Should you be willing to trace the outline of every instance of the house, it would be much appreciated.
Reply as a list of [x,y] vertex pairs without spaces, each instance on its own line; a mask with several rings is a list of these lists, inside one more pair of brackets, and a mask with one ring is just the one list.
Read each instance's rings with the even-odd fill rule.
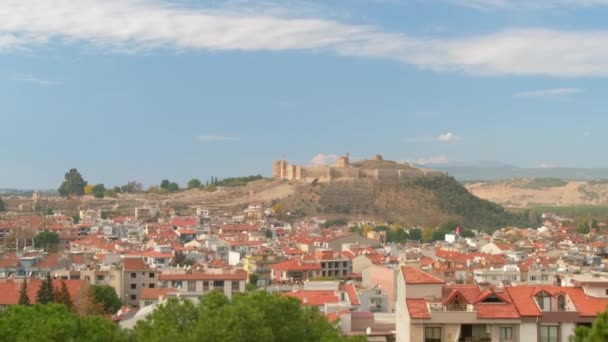
[[229,268],[208,268],[203,270],[176,270],[172,272],[164,272],[160,274],[159,279],[162,288],[177,288],[181,290],[180,295],[181,298],[197,299],[202,295],[211,291],[216,290],[222,291],[227,297],[231,298],[234,293],[245,292],[245,288],[247,279],[247,273],[241,269]]
[[143,288],[156,288],[158,279],[159,271],[153,268],[140,257],[125,257],[122,261],[123,280],[122,297],[123,303],[129,305],[136,307],[140,306],[140,293]]
[[[488,341],[505,342],[549,341],[553,342],[566,341],[578,325],[590,325],[598,313],[604,311],[608,304],[608,298],[593,297],[585,293],[582,287],[564,287],[549,285],[490,286],[482,285],[450,285],[434,279],[430,276],[403,266],[398,277],[398,289],[396,309],[397,341],[403,342],[416,341]],[[423,291],[419,288],[411,288],[423,284],[426,289]]]
[[271,266],[280,262],[281,258],[270,249],[260,248],[259,250],[243,258],[243,268],[249,275],[254,274],[257,276],[258,280],[256,286],[262,287],[270,285],[271,281]]
[[290,259],[274,264],[270,266],[271,272],[270,276],[273,282],[284,283],[302,282],[319,276],[321,271],[321,265],[317,260],[308,255],[300,258]]

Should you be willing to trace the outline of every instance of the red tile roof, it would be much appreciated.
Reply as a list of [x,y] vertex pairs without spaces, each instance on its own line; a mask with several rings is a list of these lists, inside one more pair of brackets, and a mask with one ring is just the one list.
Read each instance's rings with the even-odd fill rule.
[[321,270],[321,266],[317,261],[309,262],[303,262],[299,259],[291,259],[275,264],[271,265],[270,268],[281,271],[294,271],[315,270]]
[[327,303],[338,303],[339,299],[336,295],[335,291],[311,291],[299,290],[301,291],[285,293],[285,296],[292,297],[298,299],[302,302],[303,306],[321,306]]
[[346,292],[350,301],[351,305],[356,306],[360,305],[360,303],[356,289],[354,285],[353,284],[349,284],[347,285],[342,285],[340,286],[340,290]]
[[164,281],[205,280],[247,280],[247,272],[238,269],[233,272],[213,273],[202,272],[198,273],[186,274],[159,274],[159,280]]
[[428,273],[414,267],[408,266],[403,266],[402,271],[406,284],[444,284],[445,281]]
[[[18,304],[22,281],[15,281],[11,279],[0,282],[0,305],[13,305]],[[87,282],[83,280],[63,280],[73,301],[76,300],[82,288],[88,286]],[[36,303],[37,293],[41,285],[42,281],[41,279],[28,279],[27,284],[27,293],[31,303]],[[57,289],[61,288],[61,279],[53,279],[53,286]]]
[[140,299],[145,300],[158,300],[160,296],[164,299],[166,299],[169,292],[177,291],[176,289],[168,288],[143,288],[140,292]]
[[127,257],[122,260],[124,261],[123,262],[124,270],[145,270],[149,269],[149,265],[145,263],[141,257],[129,258],[131,257]]
[[410,317],[416,319],[430,319],[431,317],[427,304],[425,299],[406,299],[406,302]]

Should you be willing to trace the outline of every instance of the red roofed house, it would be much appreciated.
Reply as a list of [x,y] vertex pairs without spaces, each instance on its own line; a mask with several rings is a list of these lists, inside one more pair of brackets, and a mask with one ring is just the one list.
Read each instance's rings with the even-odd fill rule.
[[159,272],[144,261],[145,260],[141,257],[125,257],[123,260],[123,282],[122,297],[123,303],[136,307],[138,307],[140,303],[140,293],[143,288],[157,288],[157,281]]
[[321,267],[320,263],[313,258],[305,256],[302,257],[288,260],[274,264],[270,266],[271,272],[271,280],[274,282],[282,282],[286,283],[293,282],[302,282],[312,278],[318,277],[320,275]]
[[591,297],[580,287],[539,286],[529,285],[491,287],[472,285],[446,285],[440,280],[422,271],[407,267],[402,267],[398,279],[398,288],[396,309],[397,341],[508,341],[512,342],[545,341],[556,342],[567,341],[577,325],[590,324],[599,312],[603,312],[608,305],[608,298]]
[[230,298],[234,293],[245,292],[245,288],[247,279],[247,272],[241,269],[229,268],[211,268],[199,271],[195,269],[188,271],[160,273],[159,280],[164,288],[177,288],[181,290],[180,297],[185,298],[197,298],[204,294],[214,290],[218,290],[223,291],[226,296]]

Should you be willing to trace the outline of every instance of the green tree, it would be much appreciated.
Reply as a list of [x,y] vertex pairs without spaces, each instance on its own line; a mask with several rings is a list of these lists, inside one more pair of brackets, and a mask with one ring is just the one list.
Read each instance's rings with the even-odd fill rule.
[[180,251],[176,251],[174,255],[172,262],[172,266],[182,265],[180,266],[188,265],[192,265],[193,261],[190,259],[188,259],[184,253]]
[[72,168],[66,173],[64,177],[64,182],[60,186],[58,190],[59,194],[64,197],[71,196],[79,196],[84,194],[84,187],[88,184],[83,178],[76,168]]
[[194,178],[189,181],[187,185],[188,189],[193,189],[200,188],[202,185],[201,181],[198,179]]
[[48,273],[46,278],[42,281],[41,286],[37,293],[37,297],[36,302],[40,304],[46,304],[50,303],[54,301],[54,288],[52,283],[52,279],[50,273]]
[[19,305],[11,306],[0,313],[0,335],[4,341],[86,341],[97,342],[114,341],[129,341],[129,333],[120,329],[118,325],[108,319],[97,317],[80,317],[63,305],[54,304],[26,306]]
[[30,305],[30,301],[27,292],[28,285],[27,284],[27,277],[25,277],[20,290],[18,305]]
[[577,232],[583,234],[588,234],[590,231],[590,227],[588,221],[581,221],[577,226]]
[[180,188],[178,184],[174,182],[171,182],[168,186],[168,188],[167,188],[169,192],[175,192],[179,190]]
[[116,185],[113,189],[113,191],[117,194],[122,193],[122,191],[121,187],[117,186]]
[[200,340],[201,335],[210,341],[337,341],[344,340],[339,331],[319,312],[318,308],[303,308],[298,300],[290,297],[272,294],[265,291],[257,291],[234,295],[231,301],[220,291],[214,291],[204,295],[196,305],[189,301],[180,302],[174,298],[162,305],[144,320],[138,322],[134,330],[137,340],[148,341],[157,341],[176,340],[193,341]]
[[569,337],[569,342],[599,342],[608,341],[608,310],[599,314],[598,314],[591,327],[581,326],[577,327],[573,335]]
[[445,237],[446,233],[442,231],[438,230],[434,230],[432,234],[431,241],[441,241],[445,240]]
[[421,234],[421,238],[423,242],[431,242],[433,237],[433,229],[429,227],[425,227],[422,231]]
[[6,209],[4,201],[3,202],[2,198],[0,198],[0,212],[4,212]]
[[169,187],[170,181],[167,179],[163,179],[160,184],[160,188],[163,189],[168,189]]
[[473,231],[465,229],[464,228],[461,232],[460,236],[464,238],[471,238],[475,237],[475,233]]
[[102,314],[114,314],[122,307],[122,303],[113,287],[106,285],[92,285],[89,290],[95,302],[99,304],[101,308]]
[[54,296],[54,300],[56,303],[65,305],[67,308],[72,309],[73,307],[73,302],[69,293],[66,283],[62,280],[61,281],[61,286],[59,289],[55,289]]
[[34,240],[37,247],[42,248],[47,251],[51,250],[55,250],[59,243],[59,236],[57,233],[49,231],[43,231],[36,235]]
[[105,188],[104,184],[98,184],[93,187],[92,192],[95,198],[104,198],[106,189]]
[[409,240],[418,241],[420,241],[422,238],[422,232],[421,230],[417,228],[412,228],[414,229],[410,229],[409,232],[408,236]]

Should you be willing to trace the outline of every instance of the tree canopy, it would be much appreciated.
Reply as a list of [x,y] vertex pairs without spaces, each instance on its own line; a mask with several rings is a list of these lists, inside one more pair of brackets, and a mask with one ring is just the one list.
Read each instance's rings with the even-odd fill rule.
[[60,186],[58,190],[59,194],[64,197],[69,196],[79,196],[84,194],[84,189],[87,183],[83,178],[76,168],[72,168],[66,173],[64,177],[64,182]]
[[270,294],[264,291],[258,291],[235,295],[231,301],[222,292],[214,291],[203,296],[197,305],[187,301],[180,302],[174,298],[162,305],[143,321],[138,322],[134,330],[137,340],[148,341],[165,341],[169,340],[192,341],[343,341],[341,333],[322,316],[317,308],[302,308],[300,302],[293,298]]
[[200,188],[202,185],[201,181],[198,179],[194,178],[190,180],[187,185],[188,189],[193,189]]
[[2,212],[6,210],[5,204],[3,200],[2,199],[1,197],[0,199],[0,212]]
[[54,302],[55,298],[55,290],[53,286],[51,277],[49,272],[46,278],[42,281],[41,285],[37,293],[37,297],[36,302],[42,304],[46,304]]
[[49,231],[44,231],[37,234],[34,240],[37,247],[42,248],[46,250],[54,250],[59,243],[59,236],[57,233]]
[[54,303],[45,305],[38,304],[33,306],[17,305],[10,306],[0,313],[0,332],[3,340],[8,341],[97,341],[101,342],[110,341],[129,341],[129,332],[121,329],[113,322],[104,318],[93,316],[80,317],[64,305]]
[[101,314],[115,314],[122,307],[122,303],[113,287],[106,285],[92,285],[89,290],[92,297],[96,303],[100,305]]
[[608,341],[608,311],[598,314],[591,327],[581,326],[577,327],[573,335],[569,337],[569,342],[593,342]]

